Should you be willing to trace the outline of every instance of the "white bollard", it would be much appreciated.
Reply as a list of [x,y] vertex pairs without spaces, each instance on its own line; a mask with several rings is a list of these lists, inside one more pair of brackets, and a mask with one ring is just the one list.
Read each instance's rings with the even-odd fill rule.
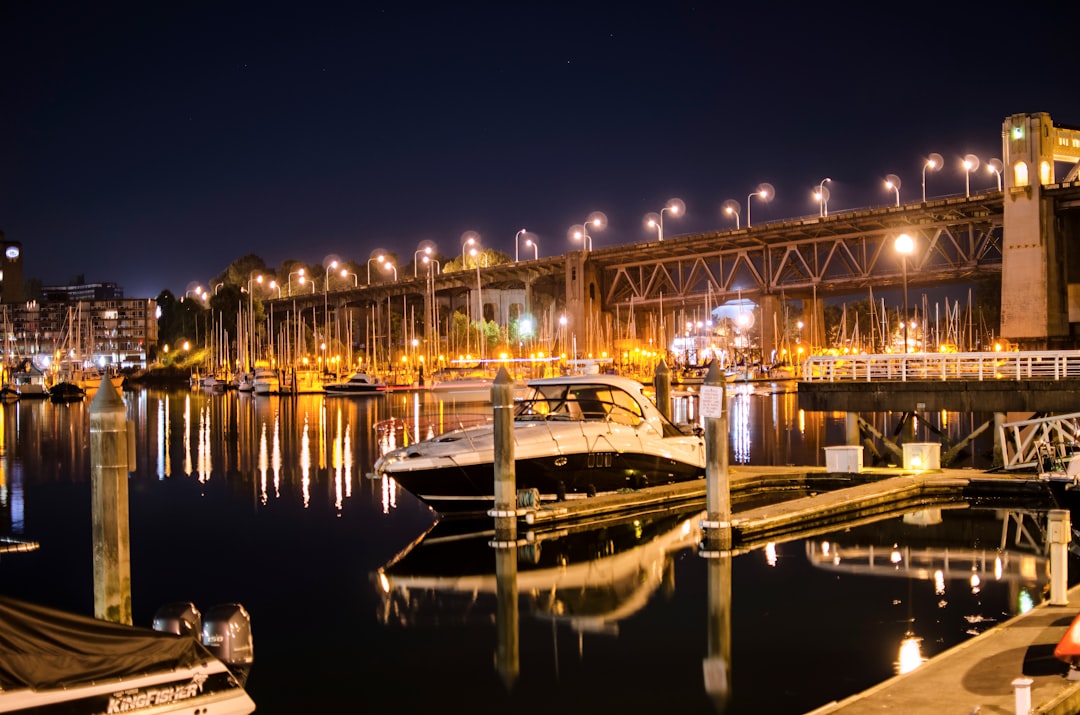
[[1047,538],[1050,555],[1050,575],[1051,579],[1050,604],[1057,606],[1068,605],[1068,546],[1071,536],[1070,514],[1068,510],[1055,509],[1048,512],[1048,519]]
[[1012,684],[1014,688],[1015,702],[1015,709],[1016,715],[1029,715],[1031,711],[1031,686],[1034,681],[1030,678],[1022,677],[1013,680]]

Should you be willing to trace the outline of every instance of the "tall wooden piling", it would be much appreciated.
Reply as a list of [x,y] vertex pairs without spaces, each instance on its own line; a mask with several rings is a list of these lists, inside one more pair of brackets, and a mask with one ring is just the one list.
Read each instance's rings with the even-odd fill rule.
[[519,619],[517,589],[517,501],[515,456],[513,428],[513,381],[504,366],[500,368],[492,384],[494,468],[494,509],[488,513],[494,517],[495,537],[490,543],[495,550],[497,585],[497,629],[496,666],[508,692],[514,687],[519,673]]
[[720,549],[731,549],[731,515],[730,482],[728,471],[729,436],[727,423],[726,378],[717,361],[713,361],[710,367],[700,393],[700,411],[705,420],[706,480],[706,503],[707,515],[704,524],[707,531],[707,540],[710,545]]
[[102,379],[89,409],[90,423],[94,589],[95,618],[132,625],[128,488],[127,481],[130,467],[128,456],[128,435],[125,404],[107,374]]
[[671,374],[665,360],[661,359],[657,365],[654,374],[655,403],[662,414],[670,420],[672,416],[671,383]]

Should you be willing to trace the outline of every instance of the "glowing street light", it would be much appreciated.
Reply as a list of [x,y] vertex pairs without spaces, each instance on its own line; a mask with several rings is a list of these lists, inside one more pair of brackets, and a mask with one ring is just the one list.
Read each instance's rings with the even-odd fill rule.
[[832,180],[827,177],[820,182],[814,195],[815,200],[817,200],[819,204],[819,216],[823,217],[828,215],[828,202],[829,194],[828,190],[824,185]]
[[942,167],[944,162],[942,156],[937,153],[931,153],[925,162],[922,171],[922,202],[926,203],[926,173],[928,169],[932,171],[938,170]]
[[898,236],[894,243],[894,248],[901,257],[903,281],[903,298],[904,304],[903,327],[903,346],[905,355],[908,350],[908,312],[907,263],[908,257],[914,252],[914,240],[909,234],[903,233]]
[[525,244],[528,247],[532,247],[534,252],[534,260],[538,260],[538,243],[531,238],[527,238]]
[[367,285],[371,285],[371,263],[374,261],[381,265],[385,260],[385,256],[381,253],[376,255],[369,258],[367,262]]
[[381,262],[381,266],[384,270],[388,268],[392,270],[394,276],[393,281],[397,282],[398,278],[398,274],[396,266],[393,262],[388,259]]
[[291,280],[293,275],[297,275],[299,284],[303,284],[305,276],[306,270],[305,268],[299,268],[298,270],[289,273],[287,279],[287,286],[289,295],[292,295],[293,291],[291,285]]
[[750,228],[751,224],[751,206],[750,201],[752,197],[757,196],[763,201],[768,202],[774,195],[774,190],[771,184],[763,183],[758,186],[756,190],[748,195],[747,200],[747,227]]
[[987,161],[987,172],[995,175],[997,183],[997,190],[1002,191],[1002,182],[1001,173],[1003,166],[1001,160],[994,158]]
[[515,264],[519,259],[519,243],[521,236],[527,233],[525,228],[521,228],[515,235]]
[[970,173],[977,170],[980,164],[978,157],[972,154],[966,154],[962,162],[962,165],[965,171],[965,196],[970,198]]
[[478,233],[474,231],[466,231],[461,235],[462,245],[462,267],[464,270],[466,263],[466,254],[470,247],[479,244],[480,237]]
[[685,212],[685,204],[681,199],[673,198],[667,202],[666,206],[661,209],[659,213],[650,213],[646,215],[646,225],[650,228],[656,228],[658,232],[658,241],[664,241],[663,222],[664,213],[667,212],[675,216]]
[[895,206],[900,207],[900,194],[901,180],[896,174],[887,174],[884,184],[887,189],[894,191],[895,195]]
[[734,216],[736,223],[736,230],[740,229],[740,203],[732,199],[728,199],[723,202],[721,206],[721,211],[728,216]]
[[479,339],[480,345],[480,360],[484,359],[486,337],[485,322],[483,313],[482,290],[480,267],[479,252],[475,247],[469,252],[474,258],[476,264],[478,307],[478,321],[480,322],[481,328]]
[[588,251],[592,251],[592,239],[588,232],[588,228],[591,224],[596,230],[602,230],[607,224],[607,216],[603,213],[598,211],[590,214],[584,223],[579,227],[576,225],[571,227],[570,232],[570,237],[575,240],[581,240],[583,245],[583,250]]
[[425,254],[423,259],[427,259],[432,254],[433,250],[432,246],[428,245],[424,246],[423,245],[414,252],[414,278],[418,277],[418,266],[420,261],[419,257],[421,253]]

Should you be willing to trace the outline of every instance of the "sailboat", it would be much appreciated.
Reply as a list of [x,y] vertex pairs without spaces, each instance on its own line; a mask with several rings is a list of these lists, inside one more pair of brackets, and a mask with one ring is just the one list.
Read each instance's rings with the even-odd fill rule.
[[80,392],[85,393],[96,391],[103,379],[109,379],[118,390],[123,386],[124,376],[114,370],[94,364],[90,356],[83,353],[81,346],[81,306],[77,306],[77,313],[68,308],[68,318],[61,349],[58,353],[62,356],[52,367],[53,378],[50,387],[50,396],[54,391],[67,397],[67,402]]

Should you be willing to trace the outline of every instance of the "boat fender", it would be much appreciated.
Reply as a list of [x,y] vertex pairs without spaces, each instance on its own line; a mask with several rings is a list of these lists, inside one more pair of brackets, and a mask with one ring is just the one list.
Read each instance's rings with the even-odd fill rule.
[[537,508],[540,504],[540,499],[539,490],[535,488],[530,488],[526,489],[521,489],[517,491],[517,506],[520,508]]

